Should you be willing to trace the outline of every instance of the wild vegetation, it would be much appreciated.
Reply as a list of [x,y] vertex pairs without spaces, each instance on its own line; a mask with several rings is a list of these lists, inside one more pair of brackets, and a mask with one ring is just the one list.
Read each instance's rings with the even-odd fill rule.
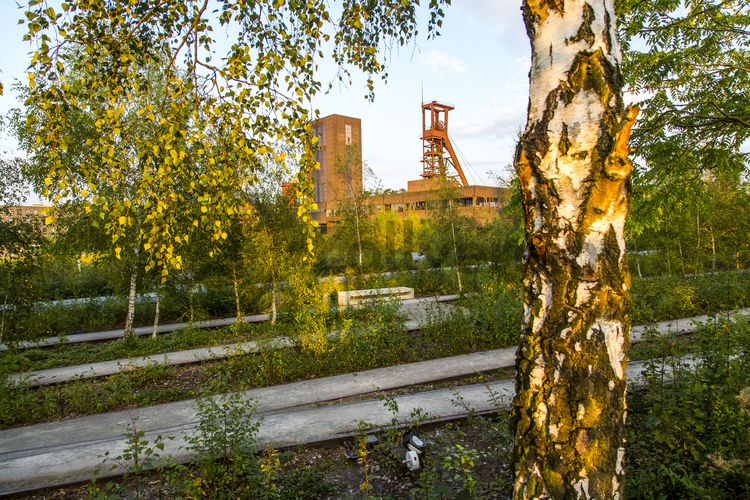
[[[0,428],[198,397],[199,427],[186,446],[197,459],[187,467],[160,461],[165,436],[147,441],[135,420],[127,431],[127,450],[102,464],[128,467],[128,478],[111,487],[92,483],[88,495],[217,497],[322,498],[353,490],[329,480],[330,463],[297,466],[291,453],[258,449],[253,407],[235,391],[518,344],[516,398],[509,415],[499,405],[494,417],[478,417],[431,432],[431,452],[419,474],[406,474],[389,449],[403,437],[396,427],[381,431],[381,446],[368,448],[363,434],[376,431],[363,422],[355,446],[356,495],[389,497],[571,497],[736,498],[750,496],[749,328],[742,319],[705,326],[689,337],[649,336],[632,353],[645,364],[642,381],[625,392],[629,325],[735,309],[750,306],[750,186],[748,177],[750,20],[748,0],[708,1],[522,2],[532,53],[528,123],[518,143],[515,180],[496,219],[483,227],[455,212],[455,195],[447,185],[427,218],[378,213],[367,195],[352,192],[342,207],[340,231],[318,235],[311,217],[316,144],[309,103],[325,88],[316,70],[326,56],[339,65],[338,79],[350,82],[350,66],[364,72],[371,99],[376,75],[386,77],[387,53],[414,40],[419,29],[418,2],[344,2],[340,9],[322,1],[218,2],[215,23],[237,37],[226,57],[211,61],[217,44],[206,2],[102,2],[28,0],[24,21],[33,50],[22,107],[8,119],[27,156],[1,160],[0,207],[21,203],[22,179],[55,205],[44,216],[49,232],[31,221],[0,221],[0,341],[10,349],[0,352]],[[9,373],[248,340],[262,341],[275,336],[293,337],[298,345],[182,367],[152,366],[103,378],[37,388],[11,383]],[[458,306],[448,314],[437,310],[418,332],[408,333],[395,305],[381,304],[355,312],[333,308],[336,289],[411,285],[419,294],[460,293]],[[123,338],[106,344],[16,350],[17,342],[111,328],[123,329]],[[450,1],[431,0],[425,12],[428,37],[437,36]],[[192,327],[197,320],[230,316],[238,320],[234,326],[206,331]],[[158,338],[157,324],[184,320],[188,327]],[[240,320],[247,313],[269,313],[269,324],[249,325]],[[154,339],[133,337],[136,326],[154,325]],[[426,417],[417,413],[410,425],[419,431]],[[628,89],[637,102],[627,106],[622,92]]]

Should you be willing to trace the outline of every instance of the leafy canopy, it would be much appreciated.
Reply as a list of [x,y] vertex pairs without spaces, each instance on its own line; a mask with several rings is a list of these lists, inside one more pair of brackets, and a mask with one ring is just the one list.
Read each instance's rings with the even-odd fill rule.
[[[623,75],[627,89],[640,101],[641,113],[631,141],[642,163],[635,174],[635,181],[641,189],[636,190],[636,219],[643,219],[644,224],[659,217],[675,203],[683,202],[691,196],[707,170],[716,170],[738,176],[747,171],[749,153],[743,147],[750,137],[750,1],[746,0],[623,0],[617,2],[621,43],[624,49]],[[648,208],[649,214],[644,218],[639,217],[639,207]]]
[[[63,3],[29,0],[23,18],[28,30],[25,36],[35,47],[28,76],[29,125],[34,129],[29,151],[49,166],[42,193],[57,204],[71,198],[81,200],[99,215],[104,229],[114,241],[135,230],[148,267],[159,267],[164,277],[181,263],[179,248],[195,230],[210,231],[215,245],[224,240],[231,218],[244,210],[239,194],[258,181],[263,165],[270,164],[297,171],[296,194],[302,201],[297,213],[311,233],[315,229],[309,212],[313,209],[311,171],[317,167],[313,156],[316,139],[311,132],[312,100],[324,87],[316,74],[320,60],[329,56],[342,68],[338,78],[349,80],[348,66],[366,73],[370,98],[376,76],[385,77],[385,60],[391,47],[404,45],[417,36],[417,1],[343,1],[335,9],[323,0],[71,0]],[[82,146],[69,143],[69,132],[79,111],[91,117],[95,133]],[[436,36],[447,0],[429,0],[428,36]],[[161,99],[136,109],[144,94],[155,95],[149,68],[162,67]],[[132,123],[134,112],[147,132],[133,141],[126,123]],[[224,42],[230,47],[225,54],[219,52]],[[284,154],[285,149],[297,152],[291,158]],[[214,35],[218,27],[225,35]],[[69,158],[75,149],[76,162]]]

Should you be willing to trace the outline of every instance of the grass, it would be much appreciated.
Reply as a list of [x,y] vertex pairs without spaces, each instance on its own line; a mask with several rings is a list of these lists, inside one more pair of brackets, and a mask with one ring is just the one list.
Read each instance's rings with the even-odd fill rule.
[[[55,305],[8,312],[6,319],[7,330],[4,339],[9,342],[95,331],[117,329],[124,327],[127,303],[125,297],[112,297],[100,302],[86,302],[67,306]],[[200,293],[195,293],[191,299],[185,294],[165,293],[160,304],[160,323],[196,321],[213,318],[232,317],[235,313],[232,291],[228,289],[207,289]],[[387,276],[369,275],[351,275],[347,286],[352,289],[404,286],[413,287],[417,295],[429,295],[449,293],[456,293],[456,274],[450,270],[420,270],[392,273]],[[247,286],[242,291],[241,309],[246,314],[263,312],[264,307],[260,299],[261,291]],[[136,304],[134,326],[150,326],[153,322],[155,304],[147,301]],[[467,291],[475,290],[483,272],[475,269],[467,269],[461,272]]]
[[60,385],[36,388],[12,387],[6,382],[0,385],[0,424],[2,428],[88,414],[195,397],[201,389],[223,381],[235,391],[304,379],[396,364],[420,359],[419,343],[413,343],[405,330],[403,322],[396,314],[397,308],[387,304],[380,307],[359,311],[352,317],[341,317],[343,335],[338,341],[329,343],[322,349],[286,349],[230,358],[198,365],[173,367],[153,366],[94,380],[80,380]]
[[[85,380],[35,389],[0,386],[0,428],[190,398],[195,396],[197,388],[211,385],[213,380],[231,380],[237,390],[247,389],[311,378],[517,345],[521,308],[519,286],[496,280],[487,272],[476,274],[472,286],[483,293],[463,298],[460,308],[447,313],[435,308],[419,336],[408,335],[393,306],[384,305],[357,311],[349,311],[323,321],[327,328],[341,328],[344,334],[340,340],[305,349],[287,349],[181,367],[149,367],[96,380]],[[188,329],[151,339],[137,338],[97,344],[62,345],[54,348],[2,353],[0,357],[0,373],[40,369],[158,353],[280,335],[296,335],[294,323],[288,322],[276,326],[248,324],[217,330]],[[750,288],[750,278],[742,272],[678,280],[671,278],[637,281],[634,293],[634,318],[664,319],[745,305]],[[669,291],[678,288],[692,298],[688,305],[679,309],[679,315],[671,313],[669,306],[676,295]],[[648,346],[634,348],[633,359],[647,356]]]
[[[521,309],[519,287],[477,272],[471,288],[485,293],[464,298],[459,308],[447,313],[436,308],[420,335],[408,335],[393,306],[384,305],[342,315],[324,324],[335,324],[345,332],[339,340],[307,349],[288,349],[182,367],[152,366],[127,374],[36,389],[12,388],[0,381],[0,428],[196,397],[206,391],[240,390],[517,344]],[[630,433],[625,494],[629,498],[748,498],[750,489],[750,326],[745,322],[704,327],[691,336],[648,336],[630,352],[632,360],[648,360],[646,387],[630,391],[628,428]],[[386,456],[373,456],[372,466],[380,468],[368,488],[371,495],[398,498],[456,497],[469,488],[477,498],[508,497],[512,483],[507,412],[492,418],[471,417],[467,422],[442,426],[430,434],[432,448],[419,475],[396,469]],[[633,323],[651,322],[750,306],[750,277],[745,273],[725,273],[688,278],[665,277],[633,281]],[[294,332],[292,323],[272,328],[262,324],[214,331],[185,330],[153,339],[140,339],[4,354],[2,370],[15,370],[17,366],[46,366],[150,353]],[[354,468],[355,481],[362,481],[357,465],[329,462],[304,466],[282,458],[278,476],[300,498],[317,498],[294,485],[324,484],[320,477],[334,477],[343,467]],[[679,357],[692,353],[702,358],[695,369],[686,367]],[[340,491],[326,482],[320,493]],[[676,369],[676,378],[663,377],[666,369]]]
[[643,324],[656,321],[661,321],[717,312],[750,306],[750,273],[740,272],[725,272],[700,275],[696,277],[663,276],[649,279],[633,279],[632,296],[633,300],[632,315],[633,324]]
[[[663,320],[750,306],[750,273],[722,272],[689,277],[671,275],[642,279],[634,278],[632,287],[634,304],[633,311],[634,324]],[[113,298],[99,303],[84,303],[67,307],[55,306],[11,313],[6,319],[7,330],[5,341],[32,340],[49,336],[68,335],[74,333],[122,328],[125,316],[125,298]],[[428,270],[418,269],[411,271],[392,273],[385,275],[349,275],[348,287],[354,289],[400,286],[412,287],[418,295],[457,293],[456,273],[449,269]],[[191,307],[187,296],[165,293],[160,306],[161,323],[188,321],[231,316],[235,313],[231,291],[210,289],[193,296]],[[489,280],[516,287],[519,298],[521,293],[519,271],[516,267],[499,269],[469,268],[461,270],[465,293],[482,291]],[[138,303],[135,320],[136,326],[146,326],[153,323],[154,303]],[[263,308],[255,290],[243,290],[243,296],[248,295],[242,306],[244,312],[260,312]]]
[[53,347],[24,349],[7,356],[0,355],[0,373],[38,370],[118,359],[122,358],[151,355],[195,348],[219,345],[263,339],[287,333],[288,328],[283,325],[240,323],[228,327],[213,329],[185,328],[166,334],[160,335],[155,338],[133,336],[108,342],[94,343],[59,344]]
[[[640,353],[649,360],[645,387],[629,390],[628,446],[625,491],[626,498],[748,498],[750,492],[750,324],[740,321],[701,328],[692,337],[647,336]],[[368,459],[369,476],[364,475],[364,465],[344,460],[341,453],[300,448],[280,453],[275,475],[278,491],[288,491],[292,498],[320,498],[351,493],[356,497],[367,476],[367,494],[379,498],[508,498],[512,489],[511,438],[506,410],[491,417],[470,416],[467,420],[422,430],[429,443],[428,453],[423,456],[423,469],[413,474],[394,461],[386,445],[371,450]],[[354,335],[355,325],[348,336],[322,353],[288,351],[238,358],[225,365],[213,364],[202,375],[201,384],[210,385],[210,379],[243,380],[244,384],[278,382],[293,374],[304,377],[319,372],[328,364],[343,372],[391,362],[399,355],[424,359],[419,350],[427,345],[427,353],[454,349],[458,343],[443,337],[444,329],[425,334],[423,342],[412,342],[402,333],[392,336],[388,333],[396,327],[383,316],[369,318],[377,327],[378,333]],[[130,389],[146,388],[170,380],[170,369],[155,369],[132,376]],[[72,384],[67,393],[81,405],[105,402],[107,390],[94,391]],[[154,497],[175,492],[168,472],[152,476],[148,482]],[[126,498],[134,486],[126,480],[111,491]],[[696,367],[689,367],[679,360],[687,353],[697,354],[701,360]],[[183,479],[200,473],[200,467],[187,470]],[[677,369],[674,377],[662,376],[666,370]],[[380,434],[385,445],[393,434]],[[142,391],[138,397],[146,397],[149,391]]]

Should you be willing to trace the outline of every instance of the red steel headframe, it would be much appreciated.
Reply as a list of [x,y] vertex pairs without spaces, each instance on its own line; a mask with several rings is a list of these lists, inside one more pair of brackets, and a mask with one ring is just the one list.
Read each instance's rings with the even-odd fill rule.
[[[457,177],[448,171],[449,166],[456,172],[462,186],[467,186],[468,183],[448,136],[448,112],[455,107],[433,101],[422,105],[422,111],[423,131],[422,135],[423,145],[423,172],[421,176],[425,178],[431,178],[441,176],[447,176],[451,178]],[[429,111],[429,122],[427,117]]]

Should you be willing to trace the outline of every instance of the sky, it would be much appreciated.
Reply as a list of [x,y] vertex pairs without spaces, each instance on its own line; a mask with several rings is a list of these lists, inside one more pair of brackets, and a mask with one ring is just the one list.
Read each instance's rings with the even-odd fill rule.
[[[383,188],[404,189],[408,180],[418,178],[421,171],[421,102],[435,100],[456,106],[450,113],[449,132],[470,184],[497,185],[499,177],[507,179],[517,136],[524,125],[528,98],[528,77],[530,50],[520,11],[520,1],[458,0],[446,9],[446,16],[440,38],[429,40],[422,34],[417,41],[391,54],[388,64],[389,77],[387,83],[377,82],[374,103],[365,99],[364,79],[355,77],[351,86],[334,85],[333,90],[312,102],[322,116],[336,113],[362,119],[363,158]],[[25,81],[31,46],[22,40],[24,28],[16,23],[22,13],[14,0],[0,0],[0,78],[5,88],[5,95],[0,96],[0,115],[21,105],[11,87],[15,80]],[[13,151],[13,142],[5,135],[0,141],[1,149]],[[332,68],[323,66],[321,75],[324,83]]]

